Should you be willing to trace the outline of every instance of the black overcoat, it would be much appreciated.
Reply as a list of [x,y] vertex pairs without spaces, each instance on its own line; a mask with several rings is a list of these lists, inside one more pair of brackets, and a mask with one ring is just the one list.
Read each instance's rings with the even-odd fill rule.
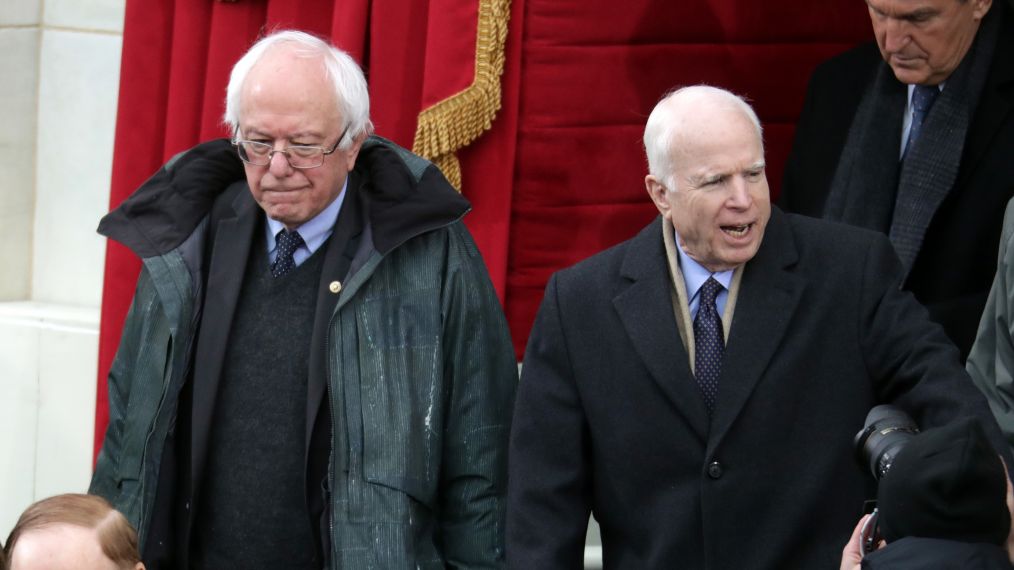
[[955,348],[912,295],[899,289],[901,266],[886,238],[879,233],[780,212],[775,207],[760,249],[745,266],[720,375],[716,409],[709,419],[680,338],[671,301],[671,285],[659,218],[632,239],[552,276],[527,347],[515,411],[509,460],[508,561],[516,569],[579,569],[589,510],[600,523],[606,569],[837,569],[841,552],[861,514],[863,500],[874,495],[873,479],[861,470],[853,454],[853,439],[872,405],[891,402],[904,408],[925,428],[968,414],[981,417],[995,446],[1010,455],[983,398],[964,371]]

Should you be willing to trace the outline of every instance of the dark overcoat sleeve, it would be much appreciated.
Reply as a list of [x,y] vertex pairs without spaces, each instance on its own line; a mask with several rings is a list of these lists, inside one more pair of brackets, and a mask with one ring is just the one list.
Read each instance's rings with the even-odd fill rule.
[[590,439],[573,372],[574,368],[567,346],[566,329],[559,307],[559,281],[555,275],[549,282],[527,346],[511,434],[510,452],[507,530],[507,554],[509,567],[516,569],[549,568],[562,570],[582,568],[584,542],[590,511]]
[[962,367],[957,350],[938,325],[929,321],[926,309],[909,293],[900,289],[901,266],[887,238],[878,234],[872,241],[866,256],[859,322],[861,343],[866,365],[876,384],[876,394],[879,401],[896,405],[908,411],[923,429],[945,424],[966,415],[980,418],[992,443],[1008,465],[1012,464],[1011,451],[989,409],[986,401]]

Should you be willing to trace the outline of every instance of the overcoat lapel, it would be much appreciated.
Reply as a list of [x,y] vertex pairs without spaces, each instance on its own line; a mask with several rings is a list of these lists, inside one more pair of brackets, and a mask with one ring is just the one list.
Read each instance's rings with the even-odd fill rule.
[[788,270],[798,259],[795,243],[784,215],[774,208],[761,246],[754,258],[746,263],[719,378],[719,388],[708,447],[709,457],[736,420],[778,348],[801,298],[804,282],[800,277]]
[[671,300],[671,286],[660,224],[664,222],[660,216],[631,241],[621,268],[621,276],[627,281],[612,301],[628,337],[656,383],[702,441],[706,441],[709,428],[709,418],[698,387],[690,369],[688,356],[679,337]]
[[331,285],[336,282],[344,286],[362,229],[362,217],[360,197],[362,178],[353,172],[349,176],[346,192],[332,235],[327,244],[319,283],[312,336],[308,378],[306,426],[306,452],[309,453],[314,426],[327,386],[328,331],[331,319],[343,290],[332,291]]
[[232,203],[234,217],[224,216],[211,231],[216,231],[206,287],[206,296],[197,345],[193,380],[192,443],[192,479],[194,487],[193,497],[197,497],[206,457],[211,425],[227,343],[252,243],[264,244],[263,240],[256,240],[254,235],[262,212],[248,190],[239,192]]

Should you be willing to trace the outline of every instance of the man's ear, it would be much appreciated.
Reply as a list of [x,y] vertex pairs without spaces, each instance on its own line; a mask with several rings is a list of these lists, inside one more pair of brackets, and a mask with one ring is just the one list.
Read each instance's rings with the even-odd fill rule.
[[1008,554],[1009,561],[1014,565],[1014,487],[1011,482],[1009,470],[1002,456],[999,457],[1004,468],[1006,488],[1005,500],[1008,511],[1011,516],[1011,527],[1009,531],[1007,539],[1004,546]]
[[648,193],[656,207],[664,219],[671,220],[671,207],[666,194],[669,191],[664,184],[653,175],[650,174],[645,177],[645,186]]
[[355,138],[351,147],[346,151],[347,155],[347,168],[350,173],[353,169],[362,145],[368,136],[368,133],[364,130],[360,135]]
[[987,14],[990,9],[992,4],[992,0],[967,0],[973,2],[973,17],[976,21],[980,21]]

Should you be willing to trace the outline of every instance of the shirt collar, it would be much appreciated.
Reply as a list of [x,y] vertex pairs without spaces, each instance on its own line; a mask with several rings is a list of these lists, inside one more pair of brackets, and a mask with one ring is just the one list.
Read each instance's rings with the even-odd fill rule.
[[[311,254],[323,244],[331,234],[341,208],[348,185],[348,177],[346,177],[341,192],[327,207],[315,216],[298,227],[294,230],[301,235],[307,248]],[[281,230],[286,229],[283,223],[265,215],[267,222],[266,226],[268,251],[273,252],[276,246],[276,237]]]
[[[914,84],[907,84],[907,104],[909,109],[911,109],[913,96],[916,85]],[[946,84],[946,80],[936,86],[941,93]]]
[[709,277],[714,277],[727,291],[730,288],[734,270],[729,270],[713,273],[688,256],[684,251],[680,243],[678,232],[675,236],[675,241],[679,258],[681,272],[682,272],[689,300],[691,300],[695,298],[700,288]]

